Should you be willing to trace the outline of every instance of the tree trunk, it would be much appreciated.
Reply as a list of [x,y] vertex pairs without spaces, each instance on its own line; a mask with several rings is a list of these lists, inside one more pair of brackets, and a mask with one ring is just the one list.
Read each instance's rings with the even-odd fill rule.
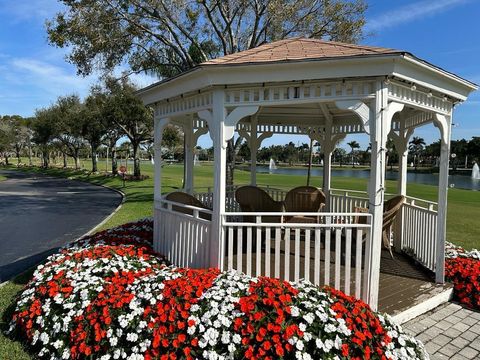
[[311,138],[310,142],[310,146],[308,164],[307,181],[307,186],[310,186],[311,174],[312,163],[313,157],[313,141]]
[[64,151],[63,153],[63,168],[67,168],[68,166],[67,155]]
[[79,149],[75,149],[74,152],[73,156],[75,165],[75,169],[78,170],[80,169]]
[[97,163],[97,153],[96,148],[93,144],[91,147],[92,163],[92,172],[94,173],[98,172]]
[[110,148],[111,156],[111,169],[112,175],[117,175],[118,173],[118,166],[117,162],[116,151],[115,146],[114,146]]
[[32,166],[32,151],[30,138],[29,136],[28,143],[28,154],[29,166]]
[[138,157],[139,144],[135,143],[136,144],[132,143],[133,150],[134,166],[134,171],[133,173],[134,177],[140,177],[141,175],[140,164],[140,160]]
[[5,165],[7,165],[8,167],[9,163],[9,159],[8,154],[6,151],[4,155],[5,159]]
[[226,157],[226,186],[233,186],[234,178],[235,155],[235,149],[234,142],[233,138],[227,142]]
[[49,157],[48,150],[44,150],[42,153],[43,163],[42,165],[45,169],[49,167]]

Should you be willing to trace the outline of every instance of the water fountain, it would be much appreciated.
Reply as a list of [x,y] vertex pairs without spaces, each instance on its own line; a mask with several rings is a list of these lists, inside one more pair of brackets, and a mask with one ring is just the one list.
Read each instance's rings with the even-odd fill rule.
[[479,166],[475,161],[472,170],[471,177],[474,179],[480,179],[480,170]]
[[271,157],[269,164],[269,169],[270,171],[278,169],[277,168],[277,167],[274,160]]
[[199,164],[198,154],[195,154],[194,157],[194,161],[193,159],[194,166],[200,165]]

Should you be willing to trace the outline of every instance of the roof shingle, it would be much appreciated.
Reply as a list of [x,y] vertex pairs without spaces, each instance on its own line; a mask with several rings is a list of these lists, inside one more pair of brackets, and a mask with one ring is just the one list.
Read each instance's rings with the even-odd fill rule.
[[399,54],[405,52],[399,50],[387,48],[359,45],[297,37],[278,41],[271,43],[262,45],[256,48],[251,49],[204,62],[200,65],[230,65],[290,61],[309,60],[327,58],[360,56],[373,55]]

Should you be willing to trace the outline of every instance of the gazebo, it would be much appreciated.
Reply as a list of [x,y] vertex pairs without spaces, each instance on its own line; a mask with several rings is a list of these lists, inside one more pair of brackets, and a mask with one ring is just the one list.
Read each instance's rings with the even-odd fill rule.
[[[305,278],[319,285],[330,285],[364,300],[376,310],[378,302],[382,245],[384,201],[389,195],[385,194],[386,142],[390,136],[400,156],[398,191],[406,199],[395,221],[392,239],[395,250],[406,252],[434,274],[437,283],[444,283],[444,254],[450,142],[453,108],[478,87],[474,84],[404,51],[303,38],[291,38],[205,62],[184,73],[140,90],[138,94],[145,104],[154,107],[155,135],[155,173],[154,248],[179,266],[233,269],[249,274],[272,276],[295,281]],[[323,191],[326,195],[326,205],[321,213],[297,213],[241,212],[234,196],[236,187],[226,186],[226,156],[227,142],[236,132],[246,139],[251,151],[251,185],[256,185],[256,153],[264,139],[276,134],[303,134],[319,142],[324,156]],[[432,122],[438,129],[441,142],[438,203],[407,197],[407,164],[408,142],[416,128]],[[371,143],[371,165],[369,185],[366,193],[331,188],[331,157],[336,145],[348,134],[367,133]],[[183,127],[185,138],[185,175],[183,191],[196,197],[199,203],[191,204],[168,200],[162,193],[162,169],[160,147],[164,127],[170,123]],[[210,133],[214,147],[214,186],[210,189],[195,189],[193,185],[194,151],[198,136]],[[314,216],[319,220],[311,223],[289,223],[283,218],[296,215]],[[267,192],[276,200],[283,200],[285,191],[266,187]],[[369,208],[367,213],[356,213],[356,207]],[[273,216],[281,216],[279,221],[271,220]]]

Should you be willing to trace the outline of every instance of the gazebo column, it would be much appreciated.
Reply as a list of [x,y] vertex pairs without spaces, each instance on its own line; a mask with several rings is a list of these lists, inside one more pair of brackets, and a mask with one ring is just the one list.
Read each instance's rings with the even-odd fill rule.
[[154,123],[154,171],[155,169],[154,178],[154,201],[160,201],[162,192],[161,189],[162,162],[161,146],[163,134],[163,131],[167,125],[171,120],[168,118],[155,118]]
[[377,309],[379,288],[381,251],[382,245],[383,205],[384,201],[385,183],[385,170],[386,148],[387,135],[390,132],[393,115],[397,112],[402,110],[405,105],[393,102],[388,103],[388,86],[382,81],[377,81],[376,86],[375,99],[369,108],[363,101],[348,100],[336,102],[337,107],[344,109],[348,109],[356,113],[362,121],[365,132],[370,133],[371,149],[371,161],[370,178],[368,190],[369,198],[369,211],[372,216],[371,221],[371,236],[367,238],[365,253],[364,289],[362,298],[375,310]]
[[311,134],[310,137],[318,142],[324,155],[323,174],[323,183],[322,188],[326,198],[326,209],[330,212],[331,206],[330,202],[331,180],[331,160],[332,154],[338,143],[347,136],[344,134],[333,134],[333,118],[327,107],[324,103],[320,103],[319,105],[325,119],[325,132],[322,134]]
[[247,116],[252,115],[258,111],[259,106],[246,106],[234,108],[227,117],[227,111],[225,107],[225,94],[223,90],[218,89],[213,91],[212,102],[212,110],[204,110],[199,112],[198,115],[203,120],[207,121],[213,142],[214,150],[214,178],[212,216],[210,238],[209,261],[210,267],[215,267],[223,270],[224,256],[224,235],[222,223],[222,217],[226,210],[226,157],[227,141],[233,137],[235,127],[239,120]]
[[447,207],[448,187],[449,160],[451,129],[451,115],[449,116],[439,114],[435,114],[434,125],[439,128],[441,135],[441,145],[439,171],[438,207],[437,231],[436,258],[435,278],[437,283],[444,283],[445,259],[446,226]]
[[[397,184],[397,191],[399,195],[407,196],[407,180],[408,158],[408,145],[410,138],[414,132],[413,128],[409,129],[405,129],[405,124],[402,120],[398,134],[392,130],[389,135],[389,136],[393,141],[399,157],[399,167],[398,172],[399,176]],[[395,234],[394,241],[394,247],[396,251],[400,251],[402,247],[402,237],[404,236],[403,215],[403,208],[397,216],[398,222],[397,221],[398,226],[393,233]]]
[[393,141],[399,157],[399,170],[398,168],[399,177],[397,185],[397,191],[399,195],[406,196],[407,180],[408,158],[408,145],[410,138],[414,132],[414,128],[405,129],[405,123],[402,121],[400,125],[400,129],[398,134],[392,130],[389,136]]
[[184,188],[187,193],[192,194],[194,189],[194,166],[195,148],[198,142],[198,138],[208,132],[208,128],[199,128],[196,132],[193,128],[193,120],[187,118],[184,125],[184,152],[185,156],[184,179]]
[[194,146],[195,148],[193,133],[193,125],[192,120],[187,118],[185,121],[183,128],[184,132],[184,189],[187,193],[191,194],[193,192],[194,174]]
[[256,177],[257,175],[256,167],[257,159],[257,153],[264,139],[271,137],[274,134],[271,132],[265,132],[259,135],[258,136],[257,129],[258,124],[256,115],[251,117],[251,129],[250,133],[244,130],[239,130],[239,135],[246,139],[248,145],[250,150],[251,158],[250,184],[255,187],[257,183]]

